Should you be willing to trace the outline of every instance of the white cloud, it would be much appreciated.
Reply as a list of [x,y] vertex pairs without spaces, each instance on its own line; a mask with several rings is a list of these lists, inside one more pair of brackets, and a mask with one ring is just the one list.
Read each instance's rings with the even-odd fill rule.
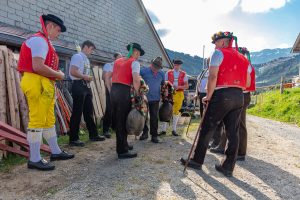
[[286,43],[282,43],[277,46],[275,47],[280,48],[289,48],[291,46]]
[[[269,32],[264,32],[258,28],[256,24],[251,24],[243,22],[237,17],[232,15],[233,11],[244,1],[248,4],[248,0],[191,0],[187,1],[177,0],[143,0],[145,7],[153,12],[158,18],[160,23],[155,25],[156,29],[165,29],[169,30],[168,34],[161,38],[165,47],[173,50],[191,54],[192,55],[200,55],[202,58],[202,48],[204,44],[206,48],[205,56],[208,56],[210,52],[214,49],[214,45],[211,42],[211,35],[219,31],[231,31],[237,36],[239,45],[247,47],[250,51],[255,51],[267,48],[274,48],[279,45],[277,40],[273,38],[274,36],[270,37]],[[250,0],[255,5],[256,1],[263,2],[269,0]],[[272,8],[278,7],[279,5],[273,3],[269,3]],[[279,0],[271,0],[275,2]]]
[[273,9],[278,9],[285,6],[289,1],[290,0],[242,0],[240,6],[243,12],[256,13],[267,12]]

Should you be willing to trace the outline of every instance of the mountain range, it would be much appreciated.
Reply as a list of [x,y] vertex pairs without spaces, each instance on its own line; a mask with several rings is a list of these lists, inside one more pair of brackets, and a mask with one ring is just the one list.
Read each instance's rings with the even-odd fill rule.
[[[294,54],[290,53],[292,48],[285,48],[281,49],[279,48],[275,49],[265,49],[261,51],[255,52],[251,52],[251,61],[256,70],[256,82],[257,86],[263,86],[275,84],[280,82],[281,75],[287,78],[285,79],[290,79],[294,76],[299,75],[300,59],[300,54]],[[167,52],[171,60],[174,59],[182,59],[184,63],[183,64],[182,69],[186,71],[188,75],[195,76],[201,72],[203,64],[203,59],[198,56],[191,56],[191,55],[166,49]]]

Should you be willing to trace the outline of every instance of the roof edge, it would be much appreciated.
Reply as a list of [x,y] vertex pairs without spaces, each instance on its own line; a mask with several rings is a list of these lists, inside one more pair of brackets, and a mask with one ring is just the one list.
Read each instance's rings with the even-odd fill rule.
[[164,54],[167,59],[167,61],[172,69],[173,67],[173,65],[170,58],[167,53],[163,44],[156,30],[148,13],[142,1],[143,0],[137,0],[137,1],[146,17],[147,20],[154,34],[156,39],[159,44],[160,47]]
[[299,33],[293,46],[291,50],[291,53],[298,53],[300,52],[295,52],[295,49],[298,43],[300,43],[300,33]]

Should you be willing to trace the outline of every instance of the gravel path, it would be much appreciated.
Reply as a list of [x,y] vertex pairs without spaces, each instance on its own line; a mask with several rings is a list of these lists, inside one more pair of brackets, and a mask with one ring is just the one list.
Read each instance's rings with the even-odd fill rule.
[[115,152],[115,139],[108,140],[103,143],[93,143],[82,149],[69,149],[76,153],[76,158],[69,162],[55,162],[57,169],[53,172],[40,172],[27,170],[25,165],[17,167],[7,174],[0,174],[0,199],[123,199],[234,199],[300,199],[300,131],[298,127],[253,116],[248,116],[249,141],[248,156],[245,162],[238,162],[232,178],[226,178],[215,171],[214,164],[219,162],[223,156],[208,153],[202,171],[188,169],[187,176],[182,173],[183,167],[179,162],[179,158],[187,154],[191,145],[191,141],[169,136],[163,138],[163,142],[159,144],[154,144],[149,141],[139,141],[131,137],[130,139],[139,154],[139,158],[128,160],[117,160]]

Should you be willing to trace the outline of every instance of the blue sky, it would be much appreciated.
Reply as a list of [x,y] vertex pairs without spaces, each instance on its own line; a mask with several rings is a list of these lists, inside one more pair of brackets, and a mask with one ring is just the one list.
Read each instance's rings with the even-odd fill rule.
[[212,51],[214,47],[211,43],[210,35],[220,30],[233,32],[238,38],[239,46],[245,46],[252,51],[257,51],[268,48],[283,48],[292,46],[300,30],[300,0],[184,0],[143,0],[145,6],[152,17],[155,26],[161,36],[162,41],[166,48],[195,55],[202,55],[202,46],[205,45],[206,49],[206,56]]

